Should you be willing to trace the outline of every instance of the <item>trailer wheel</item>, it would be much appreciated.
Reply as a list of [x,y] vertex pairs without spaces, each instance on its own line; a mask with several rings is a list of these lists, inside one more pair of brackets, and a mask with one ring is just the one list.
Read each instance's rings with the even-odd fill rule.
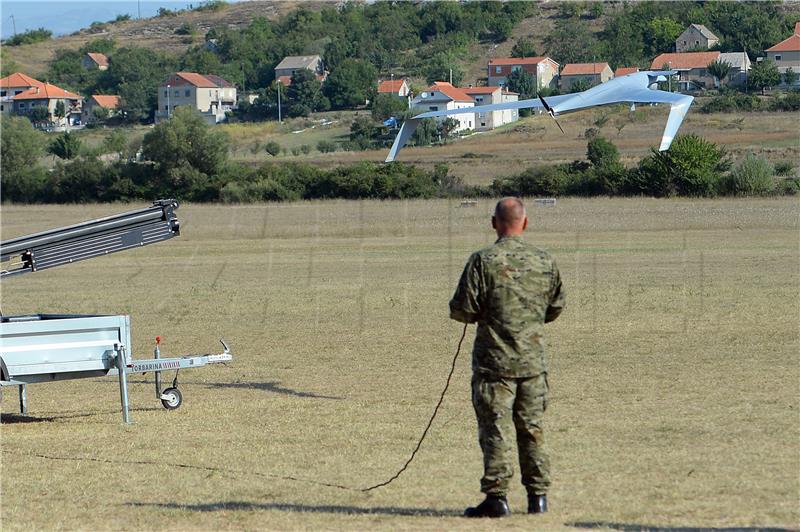
[[182,403],[182,393],[175,387],[171,387],[166,389],[162,391],[161,400],[162,404],[166,409],[170,410],[174,410],[180,407]]

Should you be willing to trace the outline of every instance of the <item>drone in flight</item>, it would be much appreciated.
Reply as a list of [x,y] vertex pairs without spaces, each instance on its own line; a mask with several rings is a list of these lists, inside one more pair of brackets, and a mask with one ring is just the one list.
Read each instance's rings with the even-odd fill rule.
[[[694,98],[687,95],[659,90],[658,83],[667,81],[668,77],[677,74],[677,71],[642,71],[618,77],[584,91],[571,94],[536,98],[518,101],[446,110],[424,112],[404,121],[384,162],[392,162],[423,119],[470,113],[532,108],[543,109],[554,119],[561,114],[596,107],[623,103],[631,104],[633,110],[636,103],[670,104],[670,112],[658,151],[664,151],[669,148]],[[556,120],[559,129],[563,130]]]

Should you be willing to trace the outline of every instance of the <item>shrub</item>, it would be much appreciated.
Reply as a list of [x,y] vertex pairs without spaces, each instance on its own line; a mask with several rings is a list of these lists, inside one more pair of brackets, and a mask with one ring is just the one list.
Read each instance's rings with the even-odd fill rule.
[[506,196],[551,196],[560,195],[567,180],[565,172],[561,168],[553,166],[539,166],[529,168],[521,173],[514,176],[494,180],[491,187],[496,194]]
[[791,91],[783,95],[774,97],[771,102],[769,110],[791,112],[800,111],[800,91]]
[[292,147],[291,150],[292,155],[295,156],[299,156],[301,152],[300,148],[298,147]]
[[327,140],[322,140],[317,143],[317,150],[323,153],[327,153],[336,152],[337,146],[334,142]]
[[653,149],[651,156],[642,160],[637,171],[628,182],[629,193],[659,196],[713,196],[717,191],[722,174],[731,167],[724,148],[693,134],[678,136],[673,142],[669,150],[660,152]]
[[11,38],[2,43],[9,46],[15,46],[20,45],[31,44],[48,40],[52,37],[52,32],[43,28],[39,28],[26,31],[15,35]]
[[756,111],[761,110],[763,106],[761,102],[757,96],[732,92],[726,92],[725,94],[713,97],[700,108],[700,112],[704,113],[725,112]]
[[800,179],[796,178],[786,178],[778,181],[777,188],[778,193],[785,195],[796,195],[800,194]]
[[758,196],[769,195],[775,192],[774,168],[764,157],[748,154],[720,183],[720,189],[722,193],[741,196]]
[[788,160],[783,160],[785,161],[780,161],[775,164],[775,174],[779,176],[790,176],[793,171],[795,166],[793,162]]
[[310,145],[305,144],[301,146],[300,149],[303,154],[309,154],[311,150],[312,149]]
[[274,157],[280,154],[281,150],[280,144],[275,141],[268,141],[264,146],[265,151],[270,155]]

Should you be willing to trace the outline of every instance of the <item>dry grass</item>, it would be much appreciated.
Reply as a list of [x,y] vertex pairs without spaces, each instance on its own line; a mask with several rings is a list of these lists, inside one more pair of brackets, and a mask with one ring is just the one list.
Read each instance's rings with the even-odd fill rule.
[[[499,523],[472,523],[457,517],[466,504],[477,501],[480,460],[468,391],[469,356],[460,359],[451,391],[417,460],[396,483],[368,495],[282,478],[287,476],[362,486],[384,479],[402,463],[418,437],[441,388],[460,327],[446,318],[446,304],[468,252],[493,240],[486,219],[491,203],[481,200],[476,208],[458,208],[458,202],[329,202],[238,207],[185,205],[179,210],[184,234],[175,241],[3,282],[3,311],[130,313],[133,321],[135,357],[150,357],[153,336],[163,335],[165,355],[210,350],[222,335],[232,343],[236,358],[229,367],[210,367],[183,373],[184,406],[176,412],[163,411],[152,396],[151,376],[133,378],[134,426],[121,426],[116,382],[111,378],[30,386],[30,423],[8,415],[16,407],[10,393],[2,404],[2,529],[291,529],[428,530],[505,528],[554,530],[580,523],[675,526],[799,526],[798,313],[800,204],[794,199],[693,201],[566,199],[555,208],[532,208],[530,239],[552,250],[561,265],[570,302],[566,314],[549,328],[552,396],[546,419],[555,480],[549,514],[536,518],[518,515]],[[124,210],[124,206],[3,207],[2,238]],[[524,492],[517,485],[510,499],[514,510],[523,509]],[[178,467],[174,464],[220,468],[216,471]]]

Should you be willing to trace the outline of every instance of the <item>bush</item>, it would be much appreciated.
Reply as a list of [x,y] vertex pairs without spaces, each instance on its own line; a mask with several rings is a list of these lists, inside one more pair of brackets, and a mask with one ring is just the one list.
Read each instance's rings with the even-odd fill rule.
[[642,160],[637,171],[629,177],[626,193],[643,194],[658,196],[712,196],[716,194],[722,174],[731,167],[724,148],[693,134],[677,136],[668,151],[660,152],[653,149],[651,156]]
[[731,92],[725,94],[713,97],[700,108],[700,112],[704,113],[725,112],[756,111],[761,110],[763,106],[760,99],[757,96]]
[[778,181],[776,189],[779,194],[786,195],[796,195],[800,194],[800,179],[796,178],[786,178]]
[[773,194],[776,187],[774,179],[774,167],[764,157],[748,154],[743,161],[730,172],[720,183],[720,193],[741,196],[761,196]]
[[300,147],[301,152],[306,155],[310,153],[311,149],[312,149],[310,145],[305,144]]
[[322,140],[317,143],[317,150],[323,153],[329,153],[337,151],[337,146],[334,142],[327,140]]
[[265,151],[270,155],[274,157],[280,154],[281,150],[280,144],[275,141],[268,141],[264,146]]
[[787,92],[785,95],[773,97],[770,104],[770,110],[777,111],[793,112],[800,111],[800,91],[795,91]]
[[48,40],[52,37],[52,32],[43,28],[39,28],[26,31],[15,35],[11,38],[2,43],[9,46],[15,46],[20,45],[31,44]]
[[521,173],[514,176],[494,180],[491,186],[492,190],[498,195],[507,196],[555,196],[560,195],[567,180],[566,174],[561,167],[550,166],[530,167]]
[[790,176],[793,171],[795,166],[793,162],[788,160],[783,160],[785,161],[780,161],[775,164],[775,174],[779,176]]

